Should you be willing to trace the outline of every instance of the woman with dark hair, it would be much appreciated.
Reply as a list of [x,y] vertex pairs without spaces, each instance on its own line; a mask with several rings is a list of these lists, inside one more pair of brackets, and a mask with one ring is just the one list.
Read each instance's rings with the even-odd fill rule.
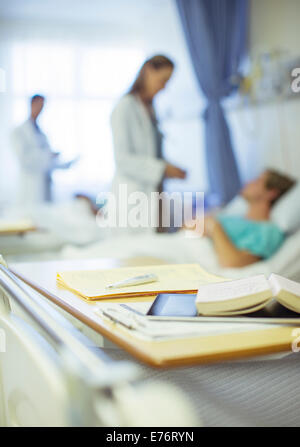
[[120,184],[126,185],[128,193],[135,192],[144,192],[149,199],[151,192],[161,192],[164,178],[175,178],[184,179],[186,174],[183,170],[164,160],[162,156],[162,135],[159,129],[153,105],[153,100],[156,94],[163,89],[173,73],[174,63],[164,55],[157,55],[145,61],[128,93],[121,98],[112,113],[111,121],[116,167],[116,172],[113,184],[113,190],[117,195]]

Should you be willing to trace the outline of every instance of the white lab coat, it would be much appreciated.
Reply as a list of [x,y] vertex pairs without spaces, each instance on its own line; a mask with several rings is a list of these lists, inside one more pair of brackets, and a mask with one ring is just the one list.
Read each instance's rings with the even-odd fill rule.
[[11,136],[12,144],[19,163],[19,174],[18,183],[17,204],[24,206],[33,206],[45,201],[49,184],[47,184],[47,173],[50,172],[54,165],[53,153],[45,134],[41,131],[36,130],[32,121],[29,119],[14,130]]
[[126,184],[127,188],[128,194],[138,191],[145,193],[150,200],[150,192],[157,192],[162,181],[166,163],[163,159],[158,157],[158,146],[157,133],[148,112],[140,99],[136,95],[128,94],[121,98],[114,109],[111,117],[111,121],[116,168],[116,172],[113,180],[112,191],[118,197],[119,184]]

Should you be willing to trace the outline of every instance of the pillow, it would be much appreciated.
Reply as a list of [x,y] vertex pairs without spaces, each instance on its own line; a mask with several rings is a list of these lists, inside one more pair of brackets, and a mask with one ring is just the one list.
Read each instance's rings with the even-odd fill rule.
[[286,233],[291,233],[295,231],[300,228],[300,182],[297,182],[297,184],[281,198],[278,201],[274,206],[271,212],[271,220],[278,225],[279,228]]
[[[281,198],[277,202],[272,209],[271,214],[271,220],[285,233],[292,233],[300,228],[300,182],[297,182],[297,184]],[[228,215],[236,215],[245,216],[248,206],[247,201],[242,196],[238,195],[227,204],[221,212],[221,214]]]

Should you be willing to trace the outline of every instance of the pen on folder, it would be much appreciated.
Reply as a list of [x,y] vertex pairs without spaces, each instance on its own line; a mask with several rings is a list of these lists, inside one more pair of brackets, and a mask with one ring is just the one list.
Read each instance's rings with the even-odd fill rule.
[[126,279],[115,283],[110,284],[106,286],[106,289],[111,289],[125,287],[139,285],[154,282],[158,280],[158,279],[157,275],[153,274],[146,274],[142,275],[129,278]]
[[102,314],[106,317],[113,321],[113,322],[118,323],[124,326],[129,329],[136,329],[136,324],[135,326],[134,321],[126,316],[123,315],[119,312],[114,309],[105,309],[107,310],[102,310]]

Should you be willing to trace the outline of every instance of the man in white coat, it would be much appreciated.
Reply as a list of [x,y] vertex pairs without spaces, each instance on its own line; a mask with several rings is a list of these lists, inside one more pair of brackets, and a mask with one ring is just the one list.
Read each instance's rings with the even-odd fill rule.
[[58,159],[60,153],[52,151],[47,138],[38,125],[37,120],[44,106],[45,98],[40,95],[35,95],[31,98],[30,105],[30,117],[21,125],[16,128],[12,134],[12,144],[16,154],[19,164],[19,180],[17,201],[19,205],[26,206],[33,206],[48,201],[52,201],[51,191],[52,181],[51,176],[54,169],[68,169],[73,162],[60,163]]

